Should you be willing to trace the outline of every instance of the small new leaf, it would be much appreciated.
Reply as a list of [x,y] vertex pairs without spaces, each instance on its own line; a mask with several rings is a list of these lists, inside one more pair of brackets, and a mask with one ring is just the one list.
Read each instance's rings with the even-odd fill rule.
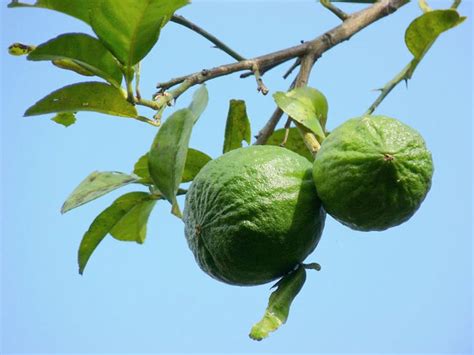
[[17,42],[12,44],[8,47],[8,51],[10,55],[17,56],[22,56],[27,55],[35,49],[35,46],[22,44]]
[[[78,252],[79,273],[82,274],[91,255],[103,239],[113,230],[117,233],[120,225],[124,228],[128,228],[126,232],[122,232],[121,237],[130,235],[127,233],[137,232],[142,233],[146,230],[141,223],[146,223],[148,218],[150,206],[153,199],[150,194],[143,192],[130,192],[116,199],[112,204],[96,217],[83,237]],[[134,217],[139,217],[139,221],[135,221],[132,227],[127,226],[122,220],[130,221],[129,213]],[[137,235],[134,241],[142,242],[144,238],[143,234]],[[145,203],[146,207],[140,207]]]
[[93,111],[116,116],[126,117],[130,117],[134,118],[138,116],[136,109],[131,103],[127,101],[122,92],[122,91],[108,84],[97,82],[85,82],[66,86],[53,92],[42,99],[28,109],[24,115],[29,116],[40,115],[49,113],[64,112]]
[[246,110],[246,103],[242,100],[230,100],[228,115],[225,130],[225,136],[223,148],[223,153],[242,147],[242,141],[246,141],[249,145],[251,142],[251,131],[250,122]]
[[138,179],[134,176],[133,176],[118,172],[101,172],[95,171],[85,178],[74,190],[66,200],[61,209],[61,213],[64,213],[100,197],[114,190],[134,182]]
[[285,145],[281,145],[284,140],[286,132],[286,128],[276,130],[272,134],[268,139],[266,144],[269,145],[283,146],[283,147],[292,151],[306,158],[310,161],[314,161],[314,158],[306,146],[297,128],[293,127],[289,129],[288,136]]
[[290,117],[312,131],[313,133],[322,138],[325,138],[324,129],[326,123],[328,111],[328,104],[326,99],[323,94],[314,88],[306,87],[299,87],[301,88],[296,88],[286,93],[282,92],[276,92],[273,96],[277,105]]
[[55,117],[51,118],[51,120],[66,127],[67,127],[75,123],[76,121],[75,113],[71,112],[64,112],[62,113],[58,113]]
[[277,330],[280,326],[286,322],[291,304],[296,296],[300,291],[303,286],[306,279],[306,273],[304,267],[299,266],[296,270],[286,275],[276,284],[277,288],[270,296],[268,306],[262,319],[258,323],[253,326],[249,335],[252,339],[260,341],[268,336],[270,332]]
[[172,205],[172,213],[181,219],[181,212],[177,203],[176,196],[184,171],[190,137],[194,122],[195,116],[189,109],[183,109],[176,112],[166,120],[159,130],[154,140],[148,155],[148,164],[150,175],[155,185],[163,195]]
[[405,41],[408,48],[415,58],[416,59],[420,60],[436,40],[440,34],[458,25],[464,21],[467,17],[461,17],[456,10],[452,9],[446,10],[438,10],[430,11],[417,18],[410,24],[405,33]]

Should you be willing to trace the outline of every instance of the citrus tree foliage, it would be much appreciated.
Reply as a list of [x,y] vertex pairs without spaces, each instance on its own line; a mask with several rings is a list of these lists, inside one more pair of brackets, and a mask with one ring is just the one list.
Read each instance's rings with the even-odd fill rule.
[[[79,247],[78,256],[79,273],[83,273],[90,258],[103,239],[108,235],[120,241],[145,243],[147,222],[156,203],[169,203],[173,214],[181,219],[182,213],[176,197],[187,192],[180,184],[192,181],[206,164],[212,160],[206,153],[188,147],[194,125],[206,108],[209,94],[204,83],[217,77],[239,71],[247,71],[243,76],[254,75],[259,92],[268,93],[262,77],[265,72],[291,59],[297,60],[287,75],[299,67],[298,75],[287,92],[275,92],[273,96],[277,109],[265,127],[258,131],[256,144],[283,146],[312,161],[327,136],[328,102],[320,91],[307,85],[310,71],[320,55],[378,19],[407,4],[410,0],[321,0],[321,4],[341,19],[342,24],[351,23],[354,29],[348,32],[338,27],[307,43],[249,60],[241,56],[212,35],[174,12],[189,4],[189,0],[37,0],[33,3],[24,3],[14,0],[8,6],[15,9],[24,7],[49,9],[75,18],[86,23],[95,35],[80,33],[64,33],[41,44],[13,43],[9,48],[10,55],[25,56],[28,61],[49,61],[59,69],[72,71],[82,76],[90,77],[90,81],[71,84],[56,90],[26,109],[25,116],[53,114],[52,120],[67,127],[74,124],[81,111],[90,111],[134,120],[148,124],[157,132],[148,152],[139,157],[130,172],[94,171],[79,184],[66,200],[60,212],[64,213],[129,184],[135,184],[140,190],[122,195],[96,217],[84,235]],[[159,91],[150,99],[142,98],[139,91],[140,63],[159,41],[161,29],[171,20],[201,34],[235,59],[235,63],[205,70],[159,84]],[[411,79],[415,70],[440,34],[460,24],[465,19],[455,10],[461,1],[454,1],[452,8],[432,10],[424,0],[418,0],[422,13],[404,30],[407,49],[413,56],[412,60],[382,88],[379,96],[367,110],[369,116],[398,83]],[[251,330],[250,337],[260,341],[286,321],[291,303],[303,286],[307,269],[319,269],[319,265],[314,264],[298,264],[276,284],[263,317]],[[230,100],[223,145],[223,154],[252,143],[251,123],[244,100]],[[196,86],[192,102],[164,118],[164,114],[178,96]],[[357,15],[347,14],[335,5],[344,2],[367,4],[367,8]],[[153,117],[141,116],[136,106],[148,107],[156,111]],[[285,128],[274,129],[283,113],[289,116]],[[370,12],[372,16],[363,16],[364,11]]]

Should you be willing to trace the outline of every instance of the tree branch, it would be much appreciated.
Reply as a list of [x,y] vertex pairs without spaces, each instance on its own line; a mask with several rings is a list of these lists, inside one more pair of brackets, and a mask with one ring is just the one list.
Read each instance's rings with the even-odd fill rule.
[[[170,81],[158,84],[157,88],[161,90],[155,95],[159,106],[166,105],[176,98],[189,88],[215,78],[246,70],[251,71],[257,66],[262,74],[268,69],[276,66],[298,57],[302,57],[311,52],[315,59],[320,57],[323,53],[338,44],[349,39],[355,34],[372,23],[394,12],[399,8],[409,2],[409,0],[381,0],[369,7],[353,14],[348,17],[343,23],[311,41],[285,49],[250,59],[242,60],[234,63],[223,65],[170,80]],[[162,95],[163,92],[180,83],[180,86],[166,95]]]
[[197,33],[205,38],[215,45],[215,47],[220,49],[238,61],[246,60],[245,58],[232,49],[220,40],[213,35],[192,22],[182,16],[178,15],[173,15],[170,21],[176,23],[185,27]]

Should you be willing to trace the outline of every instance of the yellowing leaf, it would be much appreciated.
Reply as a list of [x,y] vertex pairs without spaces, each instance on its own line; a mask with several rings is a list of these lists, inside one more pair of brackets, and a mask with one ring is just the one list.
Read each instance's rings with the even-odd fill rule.
[[310,130],[318,136],[324,138],[324,128],[327,120],[328,106],[327,101],[323,94],[314,88],[306,87],[300,87],[292,90],[286,93],[282,92],[276,92],[273,96],[276,103],[289,117],[298,122]]
[[432,45],[440,34],[456,26],[464,21],[466,17],[461,17],[456,10],[452,9],[446,10],[436,10],[427,12],[413,21],[406,30],[405,37],[405,41],[408,48],[415,58],[419,60]]
[[64,113],[59,113],[54,117],[51,120],[66,127],[67,127],[75,123],[76,122],[76,118],[74,113],[70,112],[62,112]]
[[61,214],[80,206],[116,189],[136,181],[136,177],[118,172],[99,172],[95,171],[85,178],[74,190],[66,200],[61,209]]

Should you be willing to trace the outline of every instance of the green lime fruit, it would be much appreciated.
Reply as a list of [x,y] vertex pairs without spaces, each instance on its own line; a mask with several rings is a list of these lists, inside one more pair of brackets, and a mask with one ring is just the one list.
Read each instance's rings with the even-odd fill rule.
[[350,119],[337,128],[324,140],[320,150],[316,156],[313,167],[313,176],[319,196],[326,211],[342,223],[356,230],[367,231],[380,231],[400,224],[408,220],[418,209],[430,188],[433,171],[432,158],[421,135],[412,128],[395,119],[383,116],[366,116],[358,118]]
[[198,264],[209,275],[223,282],[238,285],[253,285],[262,284],[276,279],[290,271],[307,257],[315,248],[319,241],[324,226],[325,216],[312,179],[312,164],[305,158],[284,148],[272,146],[252,146],[231,151],[205,165],[195,178],[186,196],[184,216],[186,238]]

